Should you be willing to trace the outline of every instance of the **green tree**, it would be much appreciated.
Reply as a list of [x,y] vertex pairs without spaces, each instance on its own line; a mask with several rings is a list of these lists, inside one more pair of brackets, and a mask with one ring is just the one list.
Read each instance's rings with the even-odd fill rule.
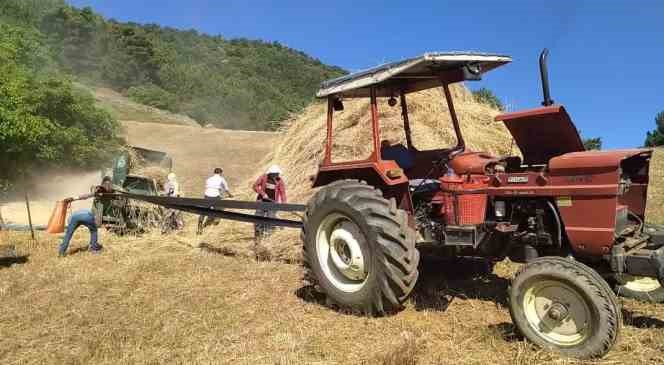
[[33,67],[39,67],[39,63],[44,61],[44,54],[36,48],[44,37],[32,30],[21,29],[16,26],[0,23],[0,31],[5,37],[0,38],[0,185],[4,186],[32,168],[68,167],[81,168],[96,166],[100,162],[108,159],[114,150],[121,142],[117,136],[119,128],[118,123],[106,112],[97,108],[94,99],[90,94],[75,90],[71,81],[55,72],[46,75],[35,72]]
[[154,84],[148,84],[146,85],[136,86],[128,88],[127,94],[131,99],[139,103],[166,110],[175,110],[176,106],[176,99],[174,95]]
[[493,107],[501,111],[504,111],[504,105],[502,101],[489,89],[484,87],[474,91],[472,93],[476,101]]
[[[0,21],[17,26],[24,31],[37,28],[44,36],[34,49],[57,61],[53,65],[79,82],[109,87],[146,103],[189,115],[203,124],[212,123],[220,127],[247,129],[272,129],[276,127],[271,121],[285,119],[289,114],[300,110],[313,100],[313,96],[321,81],[342,75],[345,71],[337,67],[328,66],[302,52],[287,47],[277,42],[267,42],[242,38],[228,40],[220,36],[211,36],[192,30],[183,31],[151,24],[123,23],[105,19],[90,8],[77,8],[65,4],[64,0],[2,0],[0,4]],[[32,71],[43,72],[41,67]]]
[[655,118],[656,128],[655,130],[647,132],[645,143],[644,143],[646,147],[653,147],[660,146],[664,145],[664,110],[663,112],[658,113]]
[[601,150],[602,148],[602,141],[601,137],[596,137],[594,138],[589,138],[583,139],[583,143],[586,150]]

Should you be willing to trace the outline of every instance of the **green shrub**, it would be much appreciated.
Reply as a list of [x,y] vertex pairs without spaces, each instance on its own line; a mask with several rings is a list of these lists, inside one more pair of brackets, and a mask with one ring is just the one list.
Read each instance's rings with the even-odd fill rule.
[[127,92],[128,97],[134,101],[143,104],[165,110],[176,111],[177,101],[176,96],[153,84],[148,84],[146,85],[130,87]]
[[656,115],[655,119],[656,129],[652,131],[647,132],[646,139],[644,145],[647,147],[655,147],[664,145],[664,110]]
[[476,101],[480,103],[486,104],[495,108],[501,111],[504,111],[504,105],[500,99],[489,89],[485,88],[481,88],[477,90],[471,91]]
[[602,141],[601,137],[594,137],[596,138],[591,138],[583,139],[583,143],[586,150],[601,150],[602,148]]
[[45,54],[35,51],[33,47],[41,40],[40,35],[31,31],[27,32],[7,24],[0,24],[0,32],[8,36],[0,39],[0,180],[4,186],[32,169],[59,167],[76,168],[91,168],[108,159],[121,142],[118,137],[119,125],[108,113],[96,107],[94,98],[91,94],[75,89],[71,81],[64,76],[55,72],[44,74],[35,71],[32,67],[38,67]]

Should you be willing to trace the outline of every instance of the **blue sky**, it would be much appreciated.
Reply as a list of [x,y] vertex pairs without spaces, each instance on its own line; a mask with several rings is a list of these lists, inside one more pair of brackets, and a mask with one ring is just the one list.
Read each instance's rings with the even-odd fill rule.
[[584,136],[602,136],[606,148],[634,147],[643,144],[646,131],[654,128],[654,116],[664,108],[664,0],[622,1],[603,0],[591,1],[558,0],[554,1],[393,1],[314,1],[132,0],[68,0],[75,6],[89,6],[105,16],[116,20],[158,24],[183,29],[193,28],[209,34],[219,34],[227,38],[242,37],[277,41],[305,52],[323,61],[352,71],[430,51],[447,50],[470,50],[513,55],[514,63],[485,76],[484,81],[469,84],[470,88],[489,87],[513,109],[537,107],[542,100],[536,56],[546,46],[551,50],[549,69],[553,100],[565,106]]

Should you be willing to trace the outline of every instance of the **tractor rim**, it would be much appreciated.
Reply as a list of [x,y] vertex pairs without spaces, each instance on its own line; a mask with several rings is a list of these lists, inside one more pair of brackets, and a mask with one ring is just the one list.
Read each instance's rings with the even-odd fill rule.
[[331,283],[338,289],[345,292],[357,292],[363,287],[368,276],[368,271],[362,246],[366,246],[366,239],[357,225],[348,217],[339,213],[332,213],[323,219],[318,229],[316,237],[316,247],[318,259],[324,274]]
[[530,326],[537,334],[548,342],[561,347],[575,346],[586,340],[592,332],[592,313],[590,307],[582,294],[573,287],[565,283],[553,280],[544,280],[536,283],[527,290],[523,298],[524,313]]
[[657,279],[648,277],[637,276],[625,275],[624,278],[625,283],[624,288],[637,292],[651,292],[661,288],[661,284]]

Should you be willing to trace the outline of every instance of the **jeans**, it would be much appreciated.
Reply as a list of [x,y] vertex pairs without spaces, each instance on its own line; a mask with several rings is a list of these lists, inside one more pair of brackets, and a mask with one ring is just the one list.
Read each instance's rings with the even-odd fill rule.
[[[198,225],[197,234],[202,234],[203,230],[203,229],[209,225],[217,225],[219,222],[219,218],[204,216],[206,215],[200,215],[198,221]],[[221,196],[217,197],[213,197],[205,196],[204,197],[205,200],[217,201],[222,199],[222,197]]]
[[85,209],[74,212],[70,218],[63,241],[59,249],[60,254],[65,254],[69,245],[71,239],[76,229],[82,225],[86,226],[90,232],[90,239],[89,250],[99,250],[100,248],[98,244],[98,230],[95,221],[95,217],[93,211],[86,209]]
[[[258,241],[270,235],[274,229],[273,225],[261,223],[255,223],[255,239]],[[255,213],[256,216],[263,217],[276,218],[276,210],[271,210],[258,208]]]

